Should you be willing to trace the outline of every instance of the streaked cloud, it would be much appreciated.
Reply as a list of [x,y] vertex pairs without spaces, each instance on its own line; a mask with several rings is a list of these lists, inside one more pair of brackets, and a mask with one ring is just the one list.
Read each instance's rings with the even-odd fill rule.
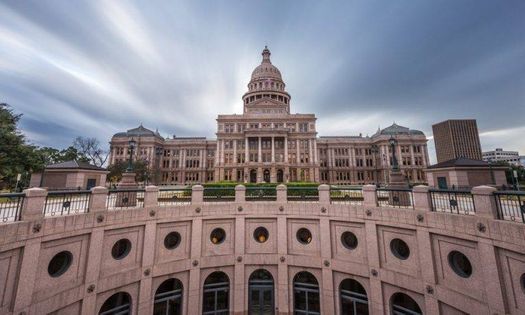
[[0,99],[24,114],[22,126],[28,137],[38,145],[66,147],[76,135],[94,136],[105,142],[116,132],[134,127],[141,123],[150,128],[158,128],[162,135],[214,137],[216,115],[243,112],[241,99],[253,69],[260,61],[260,51],[266,43],[271,49],[273,63],[279,67],[292,97],[292,112],[317,113],[319,135],[370,135],[393,122],[423,131],[431,138],[431,124],[449,118],[477,118],[484,150],[500,147],[525,153],[525,144],[521,136],[525,130],[525,18],[525,1],[443,1],[435,2],[341,1],[328,3],[317,1],[161,1],[152,3],[144,1],[9,1],[0,2]]

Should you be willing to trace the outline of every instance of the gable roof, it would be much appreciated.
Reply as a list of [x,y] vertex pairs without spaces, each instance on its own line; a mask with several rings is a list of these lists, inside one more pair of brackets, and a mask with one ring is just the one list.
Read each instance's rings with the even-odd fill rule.
[[451,167],[489,167],[489,163],[485,161],[480,160],[476,160],[463,157],[459,157],[459,158],[449,160],[436,164],[429,166],[428,169],[446,168]]
[[49,165],[46,166],[46,169],[79,169],[92,170],[105,171],[106,169],[93,165],[87,162],[78,161],[74,160],[70,160],[70,161],[63,162]]

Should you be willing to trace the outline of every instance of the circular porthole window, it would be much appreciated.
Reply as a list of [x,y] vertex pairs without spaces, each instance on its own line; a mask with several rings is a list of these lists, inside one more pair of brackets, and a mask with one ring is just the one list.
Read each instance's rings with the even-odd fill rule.
[[455,251],[451,251],[448,255],[448,260],[449,264],[452,269],[457,275],[461,277],[466,278],[470,277],[472,273],[472,266],[468,258],[462,253],[454,250]]
[[260,243],[263,243],[267,241],[269,237],[269,233],[267,229],[263,227],[259,227],[255,229],[253,236],[256,241]]
[[402,260],[407,260],[410,255],[410,250],[407,244],[403,240],[396,238],[397,239],[393,239],[390,243],[390,248],[393,255]]
[[349,231],[346,231],[342,233],[341,237],[341,241],[344,247],[348,249],[352,250],[356,248],[358,244],[358,240],[355,234]]
[[73,258],[71,252],[67,251],[63,251],[58,253],[54,256],[53,257],[49,263],[48,268],[48,272],[51,277],[58,277],[65,273],[69,268],[71,265]]
[[178,247],[180,243],[181,239],[181,237],[179,233],[174,231],[175,232],[172,232],[168,233],[164,239],[164,245],[166,249],[174,249]]
[[127,239],[121,239],[115,243],[112,248],[111,254],[114,259],[119,260],[124,258],[128,255],[131,250],[132,245],[130,241]]
[[305,245],[310,243],[312,239],[312,235],[310,231],[308,229],[304,228],[300,228],[297,232],[296,235],[297,239],[300,243],[305,244]]
[[211,232],[210,239],[213,244],[218,244],[222,243],[225,239],[226,235],[225,231],[221,228],[216,228]]

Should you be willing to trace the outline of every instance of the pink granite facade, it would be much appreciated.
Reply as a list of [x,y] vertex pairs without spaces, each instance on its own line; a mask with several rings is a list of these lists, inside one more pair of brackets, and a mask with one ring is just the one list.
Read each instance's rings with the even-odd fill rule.
[[287,92],[279,69],[272,64],[269,51],[266,47],[262,53],[262,63],[253,70],[247,91],[243,96],[243,114],[218,115],[216,138],[212,140],[201,137],[184,137],[162,138],[159,133],[141,127],[115,134],[110,141],[111,147],[110,164],[128,161],[128,141],[132,138],[137,141],[138,147],[133,158],[147,161],[155,182],[159,184],[190,184],[223,181],[233,181],[241,183],[256,182],[284,183],[302,181],[336,184],[366,184],[387,183],[392,155],[387,141],[394,136],[399,144],[396,152],[403,175],[412,183],[425,183],[424,169],[429,165],[427,139],[422,132],[394,124],[377,132],[371,136],[351,136],[317,137],[316,115],[292,113],[290,107],[291,97]]
[[[261,270],[270,275],[272,304],[268,314],[292,314],[297,303],[296,289],[298,275],[308,273],[317,283],[319,311],[323,314],[342,314],[345,283],[358,283],[366,293],[359,297],[369,311],[358,314],[391,314],[394,307],[408,298],[425,314],[524,314],[525,307],[525,224],[498,219],[493,187],[480,186],[471,190],[476,211],[464,215],[434,211],[428,187],[418,186],[412,191],[413,208],[402,209],[378,205],[378,194],[374,185],[363,186],[363,202],[356,204],[333,201],[327,186],[320,185],[318,201],[306,202],[288,200],[286,186],[278,186],[276,201],[247,201],[244,186],[237,186],[235,200],[231,202],[208,202],[204,199],[202,186],[194,186],[191,198],[178,204],[160,205],[158,187],[150,186],[144,190],[143,205],[123,210],[107,209],[107,188],[93,187],[87,213],[50,217],[43,214],[47,191],[37,188],[27,189],[21,220],[0,225],[0,314],[100,314],[106,301],[116,293],[125,295],[132,314],[152,314],[159,289],[165,282],[175,278],[180,285],[178,298],[181,308],[177,314],[201,314],[203,310],[206,281],[218,272],[226,274],[228,298],[227,314],[247,314],[252,305],[249,293],[253,291],[251,276]],[[470,274],[458,273],[450,255],[455,252],[465,255],[470,265]],[[53,258],[64,251],[69,253],[69,263],[66,269],[54,269]],[[115,245],[120,240],[129,240],[127,251],[117,248],[115,257]],[[255,231],[262,226],[268,231],[264,238],[256,237]],[[409,253],[392,247],[400,241],[406,244]],[[354,242],[342,242],[348,231],[355,236]],[[217,228],[225,232],[222,238],[214,239]],[[174,232],[179,235],[172,244],[167,236]],[[299,232],[302,228],[308,231],[306,243]],[[466,262],[460,259],[457,264],[464,269]]]

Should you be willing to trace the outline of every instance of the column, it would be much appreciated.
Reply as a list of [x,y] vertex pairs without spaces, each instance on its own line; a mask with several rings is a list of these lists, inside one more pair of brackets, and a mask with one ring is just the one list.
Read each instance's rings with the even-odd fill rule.
[[233,164],[237,164],[237,140],[233,140]]
[[275,163],[275,147],[274,143],[275,139],[274,136],[272,136],[271,141],[271,162],[274,163]]
[[313,160],[315,164],[318,164],[318,152],[317,148],[316,139],[314,139],[313,142],[314,159],[315,160]]
[[287,137],[284,137],[284,162],[287,163],[288,163],[288,141]]
[[309,163],[307,164],[312,164],[313,162],[313,151],[312,140],[310,139],[308,139],[309,159]]
[[223,167],[224,163],[224,140],[221,140],[221,146],[220,159],[220,163]]
[[245,139],[245,163],[248,163],[249,161],[249,139],[247,136]]
[[300,141],[298,138],[296,141],[296,161],[298,165],[300,162]]
[[261,163],[262,161],[262,138],[260,137],[258,137],[258,162]]

